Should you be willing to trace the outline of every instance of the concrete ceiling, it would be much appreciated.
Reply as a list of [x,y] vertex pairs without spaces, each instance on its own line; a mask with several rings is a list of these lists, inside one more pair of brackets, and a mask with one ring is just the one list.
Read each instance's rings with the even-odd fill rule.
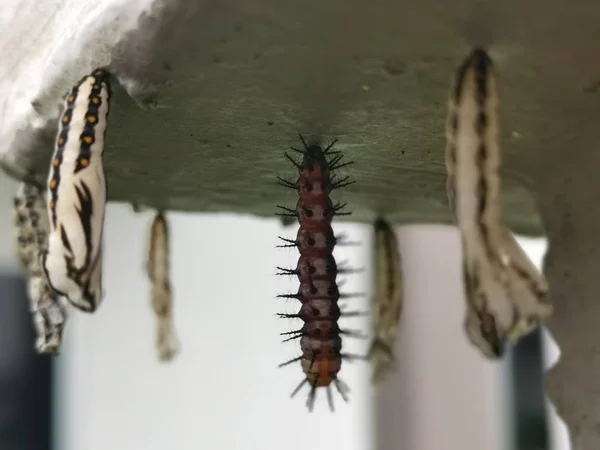
[[595,317],[600,317],[597,251],[600,193],[600,56],[600,1],[521,1],[293,0],[149,0],[104,2],[57,0],[41,4],[36,0],[7,0],[0,18],[0,164],[15,177],[34,169],[43,181],[53,145],[60,98],[77,79],[97,66],[107,66],[122,82],[113,99],[105,156],[110,199],[164,208],[193,211],[223,211],[272,216],[276,205],[293,203],[293,194],[275,185],[275,175],[294,177],[294,170],[281,154],[287,147],[298,144],[298,132],[324,141],[339,138],[338,148],[356,163],[345,171],[358,182],[339,195],[355,213],[349,220],[368,221],[383,213],[394,223],[448,222],[443,159],[445,106],[449,84],[456,66],[474,44],[488,46],[497,67],[501,86],[506,221],[516,233],[539,235],[546,231],[551,245],[546,265],[557,311],[549,324],[560,345],[572,352],[551,387],[562,413],[569,419],[580,442],[599,445],[594,423],[600,423],[600,390],[579,391],[581,402],[562,387],[573,378],[592,387],[600,374],[600,346]]

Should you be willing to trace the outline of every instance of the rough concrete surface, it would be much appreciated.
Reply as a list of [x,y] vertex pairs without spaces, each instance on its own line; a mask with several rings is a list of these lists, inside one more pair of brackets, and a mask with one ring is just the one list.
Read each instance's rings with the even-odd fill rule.
[[298,143],[297,132],[326,141],[339,137],[338,147],[356,164],[346,171],[358,182],[343,193],[354,213],[351,220],[367,221],[382,212],[393,222],[448,222],[443,159],[445,106],[450,79],[456,66],[474,44],[487,46],[498,68],[502,98],[506,221],[516,232],[538,236],[547,230],[551,247],[546,263],[556,312],[549,325],[563,351],[563,359],[549,377],[549,393],[570,425],[577,450],[599,447],[600,439],[600,333],[594,325],[600,311],[596,243],[600,219],[595,207],[599,203],[600,61],[598,55],[600,2],[585,0],[575,3],[556,0],[507,1],[309,0],[151,0],[99,2],[88,0],[3,0],[0,10],[0,162],[11,175],[21,177],[31,170],[42,181],[52,149],[61,97],[74,81],[97,66],[108,66],[126,89],[116,89],[110,117],[105,157],[110,199],[166,208],[195,211],[227,211],[272,216],[276,205],[289,203],[289,193],[275,186],[274,175],[293,176],[293,169],[282,156],[284,149]]

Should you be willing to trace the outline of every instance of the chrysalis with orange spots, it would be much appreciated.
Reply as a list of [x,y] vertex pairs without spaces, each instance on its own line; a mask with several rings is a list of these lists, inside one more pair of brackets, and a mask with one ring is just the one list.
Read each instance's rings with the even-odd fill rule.
[[28,295],[30,302],[30,310],[37,336],[35,346],[38,353],[57,353],[61,347],[63,332],[67,318],[66,306],[58,295],[51,289],[43,272],[39,256],[40,252],[46,246],[49,227],[45,200],[42,190],[34,184],[24,182],[19,185],[14,201],[14,225],[16,233],[16,241],[17,257],[21,265],[26,270]]
[[43,267],[51,287],[58,293],[65,296],[73,306],[83,311],[94,312],[102,300],[102,242],[106,197],[106,186],[102,158],[110,98],[110,74],[101,68],[82,78],[72,89],[65,101],[65,108],[60,120],[55,151],[51,162],[48,184],[47,208],[50,224],[50,230],[47,249],[42,255]]
[[151,292],[152,306],[156,316],[156,349],[160,361],[170,361],[178,352],[179,346],[173,325],[173,302],[170,282],[169,265],[169,237],[167,221],[163,213],[159,212],[155,217],[151,226],[146,269],[147,274],[151,284]]

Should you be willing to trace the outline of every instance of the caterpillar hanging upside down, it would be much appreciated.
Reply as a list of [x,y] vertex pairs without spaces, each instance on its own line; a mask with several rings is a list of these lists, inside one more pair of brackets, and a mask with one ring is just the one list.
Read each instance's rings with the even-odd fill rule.
[[533,330],[553,312],[548,299],[548,286],[545,279],[528,258],[512,234],[503,223],[501,217],[501,179],[500,174],[501,158],[497,84],[491,60],[483,49],[475,49],[459,67],[450,98],[447,125],[447,145],[446,149],[447,189],[450,206],[461,234],[463,249],[463,274],[467,304],[466,331],[471,342],[490,358],[502,357],[506,340],[513,343]]
[[57,353],[61,347],[64,328],[66,324],[67,312],[65,307],[56,293],[52,291],[44,274],[39,255],[46,245],[49,227],[46,208],[46,204],[42,190],[33,184],[21,183],[18,188],[14,201],[14,223],[16,235],[17,258],[26,272],[27,278],[27,288],[30,301],[30,309],[37,336],[35,347],[38,353]]
[[152,285],[151,291],[152,305],[157,320],[156,337],[156,347],[159,361],[171,361],[177,353],[179,347],[173,326],[172,307],[173,302],[170,284],[169,267],[169,239],[168,228],[165,216],[160,211],[155,217],[151,226],[146,271]]
[[65,99],[65,109],[61,117],[56,142],[56,148],[52,159],[48,181],[49,192],[47,205],[50,227],[48,246],[42,257],[45,274],[52,288],[58,293],[67,297],[71,304],[82,311],[91,312],[96,310],[102,300],[102,242],[106,197],[106,186],[102,158],[110,101],[110,74],[101,68],[82,78]]
[[337,215],[350,215],[342,211],[345,204],[333,204],[329,194],[334,190],[347,186],[352,183],[348,177],[336,178],[331,172],[352,163],[342,163],[342,154],[332,150],[335,141],[324,149],[315,144],[308,145],[300,135],[304,150],[292,149],[303,157],[300,164],[286,153],[286,157],[298,170],[299,176],[295,182],[279,178],[280,185],[297,191],[299,197],[295,209],[278,206],[284,211],[277,215],[297,218],[300,226],[295,240],[281,238],[285,243],[279,247],[298,247],[300,256],[296,269],[279,268],[279,275],[296,275],[301,283],[297,294],[284,294],[277,297],[298,299],[301,304],[299,312],[294,314],[279,314],[280,318],[300,318],[304,323],[301,329],[281,334],[287,336],[286,341],[300,339],[301,355],[284,363],[280,367],[299,361],[306,377],[292,393],[292,397],[306,384],[311,385],[306,406],[313,411],[317,388],[326,387],[330,409],[334,409],[331,385],[333,384],[344,400],[348,400],[349,387],[338,377],[343,359],[354,359],[358,356],[342,353],[342,342],[341,335],[360,336],[358,332],[340,329],[338,321],[341,316],[357,316],[359,312],[342,312],[338,304],[338,300],[352,296],[352,294],[340,294],[336,280],[338,274],[351,272],[349,269],[338,267],[333,254],[333,249],[338,241],[331,226],[332,218]]

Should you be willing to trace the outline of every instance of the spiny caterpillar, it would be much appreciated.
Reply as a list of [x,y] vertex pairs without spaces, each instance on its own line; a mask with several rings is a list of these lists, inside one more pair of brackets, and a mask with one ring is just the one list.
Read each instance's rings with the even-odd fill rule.
[[156,337],[156,345],[159,361],[170,361],[177,353],[179,348],[173,327],[172,310],[172,297],[169,276],[169,239],[168,228],[165,216],[160,211],[155,217],[151,225],[146,270],[152,285],[151,291],[152,305],[157,320]]
[[27,287],[30,304],[30,309],[37,336],[35,347],[38,353],[57,353],[61,347],[63,331],[66,324],[67,312],[65,307],[56,293],[52,291],[44,274],[39,255],[46,245],[49,227],[44,196],[41,188],[29,183],[20,183],[14,199],[14,223],[16,234],[17,259],[25,270],[27,277]]
[[300,226],[295,240],[279,238],[285,243],[279,247],[297,247],[300,254],[296,269],[280,268],[278,275],[296,275],[301,283],[297,294],[284,294],[277,297],[298,299],[301,303],[300,312],[293,314],[279,314],[279,318],[300,318],[304,323],[301,329],[281,334],[287,337],[284,342],[300,338],[302,354],[280,365],[280,367],[299,361],[306,377],[292,393],[292,397],[307,383],[311,386],[307,401],[309,411],[313,410],[317,388],[326,387],[330,408],[334,410],[331,386],[332,382],[343,399],[347,402],[349,388],[338,376],[343,359],[352,359],[356,356],[342,353],[342,343],[341,334],[358,335],[353,331],[340,329],[338,321],[341,316],[354,316],[360,314],[355,312],[342,313],[337,301],[350,295],[340,294],[336,280],[338,274],[349,271],[337,266],[333,253],[334,246],[340,241],[334,235],[331,223],[334,216],[351,214],[342,211],[346,204],[333,203],[330,197],[331,191],[350,185],[349,177],[338,178],[331,174],[338,169],[352,163],[343,163],[340,152],[331,150],[335,141],[323,150],[318,144],[308,145],[300,135],[304,150],[291,149],[303,157],[299,164],[286,152],[285,157],[297,168],[299,175],[296,182],[278,178],[280,185],[297,191],[299,198],[294,209],[278,206],[282,211],[279,216],[297,218]]
[[374,338],[367,356],[373,366],[373,373],[372,378],[374,382],[379,381],[394,366],[394,348],[403,305],[403,290],[401,264],[398,243],[394,230],[381,216],[374,222],[375,238],[375,291],[372,299],[374,326]]
[[447,189],[450,207],[454,214],[462,238],[463,250],[463,276],[467,301],[466,331],[471,342],[490,358],[502,357],[505,341],[514,342],[534,329],[553,312],[548,299],[548,288],[546,280],[527,257],[501,219],[501,152],[499,142],[498,91],[491,59],[483,49],[475,49],[459,67],[450,97],[447,124],[447,145],[446,149]]
[[65,98],[65,109],[60,120],[55,151],[52,159],[48,181],[49,192],[47,206],[50,223],[50,231],[47,250],[43,253],[43,267],[52,288],[58,293],[65,296],[74,307],[86,312],[94,312],[102,300],[102,242],[106,197],[106,186],[102,158],[110,101],[110,74],[102,69],[97,69],[90,75],[83,77]]

